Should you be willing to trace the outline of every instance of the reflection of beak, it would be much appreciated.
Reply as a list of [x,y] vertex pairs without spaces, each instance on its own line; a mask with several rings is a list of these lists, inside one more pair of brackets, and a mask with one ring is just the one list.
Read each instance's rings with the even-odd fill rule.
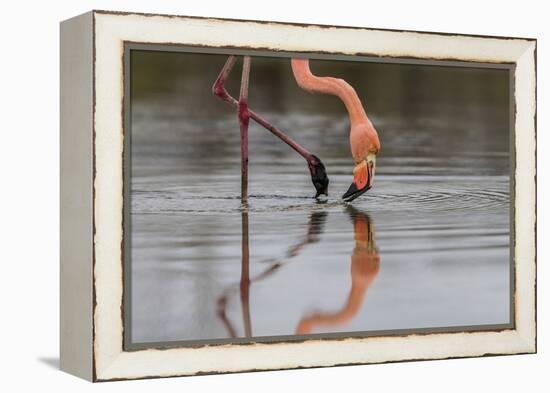
[[354,179],[352,183],[347,191],[342,197],[345,201],[349,202],[355,199],[367,191],[372,187],[373,183],[374,176],[375,170],[375,161],[376,157],[374,153],[372,153],[367,156],[367,158],[358,164],[354,169]]

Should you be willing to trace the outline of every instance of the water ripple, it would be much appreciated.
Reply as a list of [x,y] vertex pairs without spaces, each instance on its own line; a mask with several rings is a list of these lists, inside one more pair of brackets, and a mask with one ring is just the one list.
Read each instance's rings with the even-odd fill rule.
[[[195,195],[180,189],[161,191],[152,191],[134,190],[132,200],[132,214],[143,214],[226,213],[234,213],[246,209],[251,212],[269,212],[303,210],[328,209],[342,206],[346,203],[339,199],[331,198],[325,201],[317,201],[311,195],[297,194],[255,193],[250,195],[246,205],[242,205],[238,194],[208,195]],[[469,211],[505,208],[509,203],[510,199],[507,187],[502,185],[493,185],[493,188],[451,187],[447,185],[444,190],[433,188],[410,190],[388,192],[373,190],[353,204],[365,207],[372,211],[413,211],[426,213],[440,211]]]

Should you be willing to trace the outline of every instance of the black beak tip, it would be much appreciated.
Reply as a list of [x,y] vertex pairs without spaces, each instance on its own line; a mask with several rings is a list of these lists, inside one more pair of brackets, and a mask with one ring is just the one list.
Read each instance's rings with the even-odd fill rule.
[[352,201],[363,194],[371,188],[370,186],[367,186],[362,189],[358,189],[354,182],[352,183],[346,192],[346,193],[343,194],[342,199],[347,202],[351,202]]
[[313,156],[313,161],[309,162],[309,168],[311,176],[312,182],[316,190],[316,194],[315,199],[322,195],[328,196],[328,191],[329,179],[326,172],[325,166],[317,156]]
[[328,197],[328,192],[326,188],[322,189],[317,189],[317,191],[315,197],[315,198],[319,198],[322,195],[324,195]]
[[351,197],[356,193],[358,192],[358,189],[354,182],[352,183],[348,189],[344,194],[342,197],[345,201],[346,200]]

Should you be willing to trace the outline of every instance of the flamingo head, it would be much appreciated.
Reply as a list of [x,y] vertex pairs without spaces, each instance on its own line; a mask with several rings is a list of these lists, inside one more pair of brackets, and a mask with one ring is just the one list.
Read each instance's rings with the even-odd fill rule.
[[376,153],[370,152],[364,160],[360,161],[355,167],[353,171],[354,177],[353,181],[346,193],[342,197],[347,203],[355,199],[367,191],[372,187],[374,178],[376,162]]
[[312,182],[316,190],[315,198],[317,198],[321,195],[328,195],[328,187],[329,181],[324,164],[322,162],[316,155],[312,155],[312,159],[308,160],[308,165],[311,176]]

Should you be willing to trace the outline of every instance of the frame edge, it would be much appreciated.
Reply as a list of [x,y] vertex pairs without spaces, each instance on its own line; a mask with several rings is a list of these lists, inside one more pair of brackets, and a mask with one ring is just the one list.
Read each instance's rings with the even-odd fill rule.
[[[536,315],[523,315],[523,322],[528,322],[520,329],[516,328],[515,334],[510,334],[509,338],[509,344],[514,344],[515,348],[510,352],[504,352],[499,349],[497,353],[491,351],[484,353],[469,355],[462,355],[452,356],[450,358],[499,355],[530,353],[536,352],[536,326],[530,325],[534,322],[536,325]],[[142,376],[126,375],[128,361],[133,361],[132,356],[125,353],[119,353],[104,357],[106,361],[99,370],[98,381],[155,377],[169,376],[198,375],[205,373],[201,372],[188,374],[183,373],[163,374],[152,373],[152,375],[142,374]],[[523,39],[528,42],[520,43],[528,48],[533,42],[536,49],[536,40]],[[525,261],[525,268],[532,274],[532,261]],[[431,357],[425,359],[413,358],[409,360],[423,360],[449,358],[447,357]],[[355,364],[384,363],[387,361],[368,361]],[[94,13],[111,15],[116,13],[94,11]],[[160,354],[155,351],[150,351],[150,356],[155,357]],[[536,283],[536,267],[534,275],[529,278],[534,278]],[[231,372],[236,371],[217,371],[214,373]],[[536,109],[535,111],[535,133],[536,131]],[[530,297],[533,293],[529,292],[529,301],[533,301]],[[504,40],[508,39],[504,37],[495,37]],[[536,59],[535,61],[535,79],[536,77]],[[268,370],[271,368],[260,368],[263,370]],[[304,367],[319,367],[313,365]],[[276,23],[279,25],[286,25],[283,23]],[[536,162],[535,164],[535,176],[536,174]],[[534,256],[536,260],[536,249]],[[536,297],[536,286],[534,292]],[[129,15],[136,15],[134,12]],[[429,34],[438,34],[436,33],[426,33]],[[287,369],[286,368],[276,368],[278,369]],[[235,372],[241,372],[245,369]],[[338,365],[337,363],[330,366]]]
[[92,296],[93,224],[92,220],[93,208],[93,147],[92,142],[93,120],[92,108],[93,96],[92,84],[93,76],[93,11],[60,22],[60,290],[60,369],[66,372],[89,381],[93,381],[92,322]]

